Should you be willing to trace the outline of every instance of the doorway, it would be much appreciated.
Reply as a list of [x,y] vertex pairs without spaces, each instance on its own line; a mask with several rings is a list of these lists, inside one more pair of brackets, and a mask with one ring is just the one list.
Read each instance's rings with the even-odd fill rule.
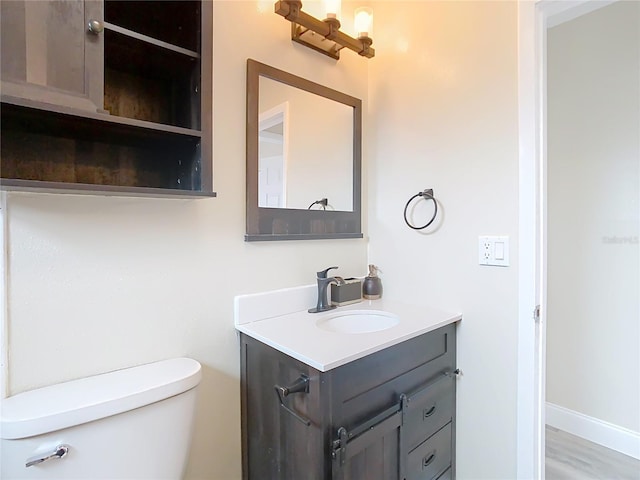
[[[639,456],[640,430],[640,265],[638,256],[640,176],[640,39],[639,35],[640,3],[619,1],[567,20],[548,22],[546,49],[546,206],[546,351],[545,418],[555,441],[546,448],[557,475],[565,465],[554,456],[565,437],[556,433],[556,429],[574,435],[566,440],[578,446],[580,438],[591,442],[593,452],[600,445],[629,456]],[[586,464],[597,469],[596,460],[577,456],[573,468]],[[620,472],[610,471],[602,474],[625,476]],[[562,449],[568,457],[572,450]]]
[[[554,304],[548,311],[547,280],[552,270],[548,240],[553,224],[549,222],[551,206],[547,195],[557,187],[548,184],[551,158],[547,158],[548,113],[545,102],[547,98],[547,29],[613,4],[613,1],[573,1],[540,0],[519,3],[519,82],[520,158],[520,242],[519,263],[520,297],[518,391],[518,478],[544,478],[545,424],[546,383],[545,379],[547,339],[546,329],[554,314]],[[640,451],[640,437],[637,429],[625,429],[632,448]],[[612,245],[604,243],[628,234],[615,234],[597,236],[600,249]],[[637,253],[637,219],[634,231],[627,240]],[[631,181],[635,178],[636,191],[635,204],[637,210],[638,200],[637,190],[638,173],[627,172],[626,180]],[[628,101],[639,111],[638,84],[636,79],[636,96]],[[601,278],[597,296],[602,296],[609,282]],[[576,342],[566,341],[560,343],[561,349],[571,350]],[[618,189],[614,189],[600,205],[604,205],[618,194]],[[605,218],[611,221],[620,210],[613,208]],[[580,121],[596,120],[596,115],[583,115]],[[594,193],[585,188],[578,196],[582,198]],[[579,91],[583,82],[573,84],[572,93]],[[576,216],[585,216],[586,209],[579,208]],[[582,332],[574,327],[573,340]],[[623,364],[617,368],[633,375]],[[612,172],[614,168],[605,168],[606,173],[602,180]],[[632,338],[634,329],[626,329],[626,334]],[[600,314],[601,321],[606,323],[607,315]],[[633,266],[633,254],[626,261]],[[637,52],[638,44],[628,46]],[[566,369],[571,374],[576,374],[576,370]],[[639,265],[636,259],[636,276]],[[638,154],[636,149],[635,158],[637,163]],[[613,56],[621,52],[613,51]]]

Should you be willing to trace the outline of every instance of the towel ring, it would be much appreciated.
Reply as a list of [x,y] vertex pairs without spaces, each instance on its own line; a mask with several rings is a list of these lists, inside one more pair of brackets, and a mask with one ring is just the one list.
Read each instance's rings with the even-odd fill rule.
[[[404,218],[406,225],[415,230],[421,230],[431,225],[434,221],[437,215],[438,209],[436,200],[433,194],[433,189],[425,189],[425,190],[414,195],[408,200],[405,206],[404,211]],[[422,226],[418,226],[412,225],[409,221],[407,217],[407,211],[409,206],[413,200],[421,197],[433,201],[434,207],[434,212],[432,217],[426,224]]]

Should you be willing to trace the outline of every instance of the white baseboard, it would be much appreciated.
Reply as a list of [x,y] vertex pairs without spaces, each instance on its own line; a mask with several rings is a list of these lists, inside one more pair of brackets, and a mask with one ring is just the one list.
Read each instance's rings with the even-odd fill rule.
[[554,404],[547,402],[545,411],[546,417],[546,424],[603,446],[640,460],[640,432],[636,432]]

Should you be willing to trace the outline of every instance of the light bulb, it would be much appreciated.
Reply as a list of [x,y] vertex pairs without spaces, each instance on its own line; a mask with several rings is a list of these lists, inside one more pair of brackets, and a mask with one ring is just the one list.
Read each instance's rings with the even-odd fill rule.
[[325,18],[333,18],[340,19],[341,15],[341,0],[324,0],[325,14]]
[[372,36],[373,12],[372,8],[366,7],[361,7],[356,9],[354,17],[355,30],[358,38],[363,37],[368,37]]

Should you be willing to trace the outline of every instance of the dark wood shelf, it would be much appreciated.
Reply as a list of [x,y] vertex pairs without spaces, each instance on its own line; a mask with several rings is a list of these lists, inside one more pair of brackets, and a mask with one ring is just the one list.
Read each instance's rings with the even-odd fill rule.
[[202,136],[201,130],[187,128],[147,121],[112,115],[107,112],[103,113],[87,111],[36,101],[15,97],[0,95],[0,100],[2,104],[2,108],[12,105],[18,107],[23,107],[29,109],[39,110],[44,113],[49,112],[61,115],[94,121],[121,125],[124,127],[128,127],[177,135],[187,136],[197,138]]
[[142,187],[128,187],[109,185],[103,185],[76,183],[72,184],[61,182],[11,179],[0,178],[0,189],[7,191],[27,192],[50,193],[63,193],[89,195],[120,196],[127,197],[177,198],[191,199],[196,198],[209,198],[217,196],[216,192],[210,191],[192,191],[162,188]]
[[145,35],[109,22],[104,22],[105,29],[127,36],[140,41],[184,55],[195,58],[200,58],[200,54],[197,52]]

